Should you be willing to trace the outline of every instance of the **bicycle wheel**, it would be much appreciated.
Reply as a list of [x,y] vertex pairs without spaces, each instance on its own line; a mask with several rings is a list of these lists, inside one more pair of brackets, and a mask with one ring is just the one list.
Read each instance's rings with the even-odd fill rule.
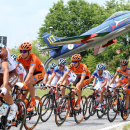
[[81,107],[81,109],[77,111],[73,111],[76,112],[74,114],[75,122],[78,124],[83,120],[87,111],[87,100],[86,96],[82,96],[81,99],[80,103]]
[[108,108],[107,117],[110,122],[113,122],[115,119],[118,112],[118,100],[117,95],[116,95],[112,97],[108,105]]
[[97,116],[98,118],[102,118],[105,113],[107,104],[107,101],[106,96],[104,96],[103,101],[103,103],[101,107],[102,109],[101,110],[97,110]]
[[88,108],[89,106],[88,110],[91,117],[92,116],[96,113],[96,107],[95,109],[96,103],[95,98],[94,100],[91,94],[88,98],[89,100],[90,98],[90,102]]
[[55,121],[58,126],[61,126],[65,121],[68,115],[70,108],[70,100],[68,95],[65,95],[61,100],[57,108],[55,115]]
[[113,96],[109,95],[106,97],[106,105],[105,114],[107,114],[108,110],[108,106],[110,101],[112,97]]
[[49,95],[46,95],[41,98],[42,102],[42,109],[41,118],[42,122],[46,122],[50,117],[52,113],[53,109],[53,106],[52,95],[48,94]]
[[14,102],[16,103],[18,107],[17,118],[13,123],[13,126],[16,126],[18,130],[22,130],[23,126],[25,122],[26,114],[26,105],[24,101],[25,100],[19,99],[18,99]]
[[35,96],[36,106],[34,110],[30,112],[27,112],[25,123],[24,125],[27,130],[31,130],[35,128],[38,123],[40,118],[41,118],[42,104],[42,102],[40,98],[41,97]]
[[85,116],[84,119],[87,120],[91,117],[90,116],[89,110],[91,106],[90,106],[92,98],[93,97],[89,96],[87,98],[87,111]]

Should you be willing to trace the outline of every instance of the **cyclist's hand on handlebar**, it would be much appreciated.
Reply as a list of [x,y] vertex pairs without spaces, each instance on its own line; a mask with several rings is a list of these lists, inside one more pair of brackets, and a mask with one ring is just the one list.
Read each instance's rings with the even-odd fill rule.
[[62,84],[62,82],[60,82],[56,85],[60,87]]
[[40,86],[41,91],[42,89],[45,90],[46,88],[45,89],[45,85],[46,84],[42,83],[40,84],[41,88]]
[[92,89],[94,88],[94,85],[93,85],[89,88]]
[[124,93],[126,90],[126,88],[123,87],[122,90]]
[[44,85],[47,87],[48,87],[52,86],[49,84]]

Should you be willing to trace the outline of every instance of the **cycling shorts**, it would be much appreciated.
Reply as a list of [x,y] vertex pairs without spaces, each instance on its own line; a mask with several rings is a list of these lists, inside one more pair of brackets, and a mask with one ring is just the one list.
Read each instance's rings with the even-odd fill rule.
[[[89,76],[86,76],[82,84],[82,88],[83,87],[90,83],[91,81],[90,74],[87,75]],[[81,79],[81,77],[77,77],[73,84],[73,86],[77,86],[76,85]]]
[[45,70],[43,68],[43,71],[38,71],[40,72],[33,73],[33,78],[35,79],[35,83],[33,84],[36,84],[43,80],[45,75]]

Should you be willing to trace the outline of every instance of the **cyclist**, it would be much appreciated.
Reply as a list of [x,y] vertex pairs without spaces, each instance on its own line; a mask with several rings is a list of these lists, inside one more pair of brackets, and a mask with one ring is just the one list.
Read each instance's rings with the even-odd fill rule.
[[[27,76],[24,82],[24,86],[26,89],[26,86],[29,90],[31,97],[31,102],[29,108],[28,107],[27,111],[31,111],[35,108],[36,104],[35,99],[35,87],[34,89],[33,85],[39,82],[44,79],[45,72],[44,68],[39,58],[34,54],[30,54],[31,52],[32,46],[30,42],[25,42],[20,44],[19,49],[21,54],[17,57],[16,62],[17,66],[21,63],[28,72]],[[25,96],[22,96],[23,99],[25,99],[27,94],[26,92]],[[26,105],[28,103],[26,99],[25,101]]]
[[75,106],[75,101],[74,94],[72,95],[73,101],[71,102],[74,102],[75,107],[74,108],[75,110],[79,110],[81,108],[80,104],[81,98],[81,91],[82,87],[83,87],[88,84],[89,84],[91,80],[90,76],[90,72],[85,64],[81,63],[81,55],[79,54],[74,54],[71,58],[72,63],[70,64],[68,69],[66,73],[64,75],[60,82],[60,84],[63,84],[68,75],[71,71],[75,73],[77,76],[77,77],[74,82],[73,85],[73,86],[77,88],[78,100],[77,98],[77,103]]
[[128,67],[127,68],[128,62],[126,59],[124,59],[120,61],[120,66],[117,70],[115,75],[111,81],[109,86],[111,86],[111,85],[115,80],[119,73],[123,74],[122,75],[122,76],[118,81],[116,84],[117,89],[118,88],[122,85],[125,84],[124,89],[126,92],[126,97],[125,110],[124,117],[122,118],[126,119],[127,117],[127,111],[129,103],[129,99],[130,89],[130,85],[129,87],[130,83],[130,71]]
[[101,110],[101,106],[103,101],[103,93],[105,92],[107,85],[107,81],[108,77],[106,72],[103,70],[104,68],[103,64],[101,63],[97,65],[96,68],[96,72],[95,70],[91,77],[92,80],[94,77],[97,77],[98,81],[95,87],[97,90],[100,89],[101,93],[99,100],[99,104],[97,108],[97,110]]
[[45,84],[46,84],[48,79],[50,79],[51,76],[54,70],[54,69],[57,65],[53,62],[49,64],[49,68],[47,70],[46,77],[44,81],[42,82]]
[[[20,63],[17,68],[17,71],[19,75],[19,77],[18,81],[23,83],[26,76],[26,72],[24,68]],[[15,54],[11,54],[11,58],[15,61],[13,62],[16,62],[17,56]]]
[[[114,88],[116,87],[116,83],[118,82],[118,78],[116,77],[115,81],[112,83],[110,87],[111,87],[110,90],[111,91],[115,92],[114,93],[115,96],[116,92]],[[113,78],[115,74],[113,73],[110,74],[111,79],[112,81],[112,77]]]
[[[62,58],[58,60],[58,67],[57,65],[54,69],[54,73],[53,71],[52,75],[47,83],[47,86],[50,86],[51,83],[51,86],[54,86],[59,84],[62,78],[62,77],[67,70],[68,68],[69,67],[65,66],[67,62],[66,59]],[[64,85],[67,85],[73,82],[76,76],[74,73],[70,72],[69,74],[64,81]],[[62,96],[66,95],[65,94],[65,90],[63,89],[61,89],[62,93]],[[55,94],[56,98],[57,100],[58,98],[58,94],[56,90],[56,96]]]
[[12,97],[9,93],[9,90],[10,92],[16,83],[18,79],[18,74],[16,70],[16,66],[12,59],[11,58],[8,50],[7,47],[2,44],[0,44],[0,62],[1,60],[0,65],[0,84],[2,92],[0,93],[0,97],[2,97],[6,102],[6,103],[10,105],[10,110],[9,114],[7,118],[9,120],[13,120],[15,117],[17,110],[17,105],[13,102],[13,98]]
[[106,64],[103,63],[104,70],[107,74],[108,78],[107,83],[108,88],[110,83],[111,78],[110,73],[107,69],[106,71]]

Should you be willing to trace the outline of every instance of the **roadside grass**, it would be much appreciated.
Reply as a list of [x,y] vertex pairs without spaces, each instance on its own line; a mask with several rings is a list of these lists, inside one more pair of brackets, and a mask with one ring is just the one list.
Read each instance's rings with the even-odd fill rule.
[[126,125],[123,127],[123,130],[130,130],[130,124]]
[[[35,91],[35,95],[41,97],[49,92],[49,89],[45,90],[36,89],[38,90]],[[86,90],[82,90],[82,95],[84,95],[88,97],[91,93],[92,93],[90,89],[84,89]],[[67,88],[65,94],[67,95],[69,92],[69,90]]]

